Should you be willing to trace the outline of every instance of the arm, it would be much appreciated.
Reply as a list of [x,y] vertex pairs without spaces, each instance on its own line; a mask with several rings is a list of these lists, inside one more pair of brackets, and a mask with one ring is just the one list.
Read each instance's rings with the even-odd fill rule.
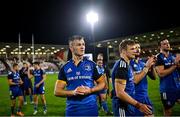
[[8,77],[8,82],[9,86],[18,85],[20,84],[18,83],[13,82],[13,76],[12,72],[8,74],[7,79]]
[[66,84],[66,82],[61,80],[57,80],[55,86],[54,91],[54,95],[58,97],[63,97],[74,96],[75,94],[73,90],[71,91],[65,90]]
[[154,66],[155,62],[154,57],[150,57],[147,61],[145,66],[141,72],[139,73],[135,73],[134,76],[134,83],[137,84],[146,76],[149,70],[152,66],[153,64]]
[[104,81],[105,76],[103,75],[97,80],[96,81],[97,85],[95,87],[91,88],[91,92],[89,93],[93,93],[101,90],[105,87],[105,79]]
[[124,91],[126,86],[126,80],[122,79],[115,79],[115,89],[117,97],[121,99],[121,100],[126,102],[134,106],[146,115],[151,115],[152,113],[152,112],[147,105],[141,103],[137,101],[130,96]]
[[163,77],[168,75],[172,73],[176,68],[177,66],[176,65],[172,65],[170,68],[166,69],[165,69],[163,65],[159,65],[161,66],[156,66],[156,70],[158,75],[160,76],[158,77]]
[[144,67],[142,71],[139,73],[134,73],[134,83],[137,84],[145,77],[148,72],[149,68],[145,67]]
[[54,95],[58,97],[69,97],[79,95],[83,95],[85,94],[79,91],[80,90],[82,89],[82,87],[78,87],[74,90],[65,90],[66,85],[67,85],[65,81],[61,80],[57,80],[55,86],[54,91]]
[[11,80],[13,79],[8,79],[8,83],[10,86],[15,85],[19,85],[19,83],[16,83]]
[[170,74],[177,68],[177,65],[176,65],[180,59],[179,57],[176,57],[174,62],[175,64],[166,69],[165,68],[164,64],[165,64],[162,59],[162,58],[159,57],[157,60],[156,70],[158,75],[160,76],[158,77],[162,77],[161,78]]
[[115,79],[115,89],[117,97],[121,99],[121,100],[126,102],[130,104],[135,106],[137,102],[136,100],[135,100],[124,91],[126,86],[126,80],[122,79]]
[[19,84],[22,85],[23,83],[23,82],[21,78],[20,77]]
[[152,68],[151,66],[151,71],[149,71],[147,75],[153,80],[156,80],[158,76],[158,75],[154,66]]
[[46,74],[44,74],[42,75],[43,79],[37,84],[36,83],[36,87],[38,87],[44,82],[46,78]]
[[28,69],[28,73],[27,74],[29,79],[32,79],[33,77],[32,73],[30,73],[30,69]]
[[95,81],[97,85],[94,86],[96,87],[91,88],[87,86],[82,86],[78,87],[78,88],[77,92],[82,93],[80,94],[86,95],[97,92],[103,89],[104,89],[105,85],[105,82],[104,77],[106,76],[102,75],[100,78]]

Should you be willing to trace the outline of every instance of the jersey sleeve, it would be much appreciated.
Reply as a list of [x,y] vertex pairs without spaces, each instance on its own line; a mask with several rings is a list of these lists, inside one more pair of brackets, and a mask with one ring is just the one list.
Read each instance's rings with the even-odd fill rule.
[[45,70],[42,70],[41,68],[42,75],[45,75],[46,74]]
[[13,79],[13,75],[12,72],[9,72],[7,78],[9,79],[7,80],[12,79]]
[[115,72],[115,79],[125,79],[125,81],[128,77],[128,68],[127,64],[123,61],[121,61],[119,65],[119,66]]
[[97,69],[96,64],[94,64],[94,65],[93,69],[94,67],[93,72],[93,78],[94,80],[98,80],[103,74],[99,74],[98,70]]
[[164,62],[161,56],[159,54],[157,57],[156,66],[164,65]]
[[65,74],[64,67],[62,67],[59,72],[58,76],[58,80],[63,80],[63,81],[67,82],[67,78]]

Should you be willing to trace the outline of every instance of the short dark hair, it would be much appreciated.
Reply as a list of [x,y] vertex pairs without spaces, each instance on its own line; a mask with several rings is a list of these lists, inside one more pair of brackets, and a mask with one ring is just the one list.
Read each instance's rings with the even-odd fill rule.
[[40,65],[40,62],[37,61],[33,63],[33,65],[36,64],[36,65]]
[[14,63],[13,66],[13,68],[19,65],[16,63]]
[[75,35],[71,37],[70,37],[68,41],[69,44],[69,46],[71,42],[75,40],[79,40],[84,39],[84,37],[79,35]]
[[23,65],[28,64],[25,62],[23,62]]
[[161,42],[165,40],[169,40],[167,38],[163,38],[158,41],[158,46],[161,46]]
[[98,53],[97,56],[98,58],[98,56],[102,56],[103,58],[103,53]]
[[136,44],[134,40],[126,39],[124,39],[124,41],[123,39],[119,45],[119,51],[122,52],[122,50],[126,50],[128,45],[132,45]]
[[137,40],[133,40],[135,41],[135,44],[139,44],[141,43]]

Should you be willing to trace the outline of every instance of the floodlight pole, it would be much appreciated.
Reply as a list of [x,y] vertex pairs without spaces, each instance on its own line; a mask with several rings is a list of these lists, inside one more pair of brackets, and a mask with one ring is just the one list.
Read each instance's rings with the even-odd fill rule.
[[[94,30],[94,24],[91,24],[91,33],[92,37],[92,41],[95,45],[95,41]],[[95,46],[93,46],[93,51],[95,55]]]
[[[94,29],[94,24],[98,21],[98,17],[97,13],[96,13],[92,11],[90,12],[86,15],[87,20],[88,24],[89,22],[91,26],[91,36],[92,34],[91,38],[92,36],[92,41],[95,45]],[[95,47],[94,45],[93,49],[94,55],[95,53]]]
[[19,62],[21,62],[21,41],[20,34],[19,32],[18,39],[18,43],[19,55],[18,53]]
[[32,33],[32,61],[33,63],[35,58],[34,55],[34,35]]

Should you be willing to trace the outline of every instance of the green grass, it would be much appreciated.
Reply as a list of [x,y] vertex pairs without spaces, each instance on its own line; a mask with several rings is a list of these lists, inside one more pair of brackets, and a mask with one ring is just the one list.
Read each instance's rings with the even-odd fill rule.
[[[46,80],[45,83],[46,90],[45,97],[46,95],[47,105],[48,111],[47,116],[64,116],[65,112],[65,103],[66,99],[65,98],[55,97],[53,93],[54,91],[54,85],[57,78],[57,74],[53,74],[55,75],[48,75]],[[8,89],[7,78],[3,76],[0,76],[0,116],[9,116],[10,114],[10,102],[9,93]],[[158,88],[159,86],[159,81],[157,80],[155,81],[149,80],[149,94],[150,98],[154,105],[155,111],[155,115],[157,116],[161,116],[163,115],[162,106],[161,102]],[[28,102],[28,105],[23,106],[23,108],[22,110],[26,116],[32,116],[33,110],[33,105],[30,105]],[[173,115],[175,116],[180,115],[180,106],[177,104],[176,104],[173,110]],[[43,115],[42,109],[41,100],[39,100],[39,105],[38,107],[39,111],[38,116]],[[108,105],[111,110],[112,110],[111,104],[111,100],[112,99],[108,98]],[[99,111],[99,115],[103,116],[104,115],[105,115],[103,111],[101,111],[103,110]],[[29,102],[29,97],[26,98],[28,99],[27,101]]]

